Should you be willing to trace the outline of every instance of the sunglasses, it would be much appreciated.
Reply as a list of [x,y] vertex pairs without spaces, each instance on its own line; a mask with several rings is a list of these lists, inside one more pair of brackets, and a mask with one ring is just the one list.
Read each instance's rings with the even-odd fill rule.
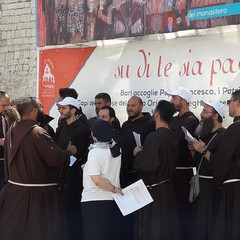
[[233,99],[231,100],[227,100],[227,105],[231,105],[229,104],[233,101],[238,101]]

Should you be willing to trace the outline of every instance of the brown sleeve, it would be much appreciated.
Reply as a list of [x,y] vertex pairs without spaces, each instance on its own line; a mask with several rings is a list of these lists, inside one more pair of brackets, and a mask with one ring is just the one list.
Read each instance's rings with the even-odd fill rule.
[[34,141],[36,141],[35,145],[39,154],[40,155],[42,160],[49,166],[60,169],[69,165],[70,157],[69,151],[65,151],[59,148],[56,144],[44,129],[40,127],[35,127],[33,130],[34,137]]

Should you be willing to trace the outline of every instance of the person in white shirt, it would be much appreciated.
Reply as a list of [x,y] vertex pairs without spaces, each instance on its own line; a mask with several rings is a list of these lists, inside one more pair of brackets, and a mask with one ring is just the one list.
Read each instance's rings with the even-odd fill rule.
[[117,229],[120,224],[121,213],[112,197],[112,193],[117,193],[122,194],[122,190],[120,187],[119,177],[121,164],[121,154],[119,146],[112,140],[114,136],[112,125],[105,121],[99,119],[94,122],[92,130],[93,138],[95,142],[90,147],[88,158],[83,170],[83,188],[81,204],[84,240],[94,240],[121,239],[121,235]]

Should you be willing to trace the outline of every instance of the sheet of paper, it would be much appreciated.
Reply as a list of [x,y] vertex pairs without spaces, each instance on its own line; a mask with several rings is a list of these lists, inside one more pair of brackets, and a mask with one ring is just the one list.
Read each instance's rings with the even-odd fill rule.
[[152,202],[153,202],[153,200],[145,185],[142,180],[140,180],[136,182],[123,189],[122,191],[124,195],[117,194],[113,194],[113,199],[114,199],[123,215],[124,216],[125,216],[143,207]]
[[70,157],[70,161],[69,165],[70,167],[74,164],[77,159],[78,158],[75,158],[72,154]]
[[139,134],[134,131],[133,133],[132,131],[136,144],[137,147],[141,147],[142,146],[141,142],[141,138],[140,134]]
[[193,141],[195,139],[193,137],[184,126],[181,126],[182,129],[185,135],[185,139],[189,142]]

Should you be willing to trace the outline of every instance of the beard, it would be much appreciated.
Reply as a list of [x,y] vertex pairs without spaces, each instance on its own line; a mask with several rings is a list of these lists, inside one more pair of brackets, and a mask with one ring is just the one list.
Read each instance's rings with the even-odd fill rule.
[[67,120],[68,119],[72,116],[71,115],[70,111],[64,114],[61,114],[60,118],[63,119]]
[[134,119],[139,116],[139,115],[141,112],[142,111],[135,112],[135,113],[131,111],[128,112],[129,119]]
[[198,138],[203,139],[207,137],[207,135],[209,135],[212,131],[214,127],[214,122],[212,117],[210,117],[208,118],[200,121],[200,122],[198,126],[195,131],[195,134]]
[[39,109],[37,117],[37,122],[43,125],[47,124],[46,123],[46,121],[45,114],[42,112],[44,111],[40,111]]
[[153,123],[156,130],[156,120],[155,115],[154,113],[151,117],[151,123]]
[[172,103],[173,106],[175,111],[174,110],[174,115],[175,113],[180,111],[180,107]]
[[95,107],[95,112],[97,116],[98,116],[100,109],[96,108]]
[[155,114],[152,114],[151,118],[151,122],[156,122],[155,118]]

